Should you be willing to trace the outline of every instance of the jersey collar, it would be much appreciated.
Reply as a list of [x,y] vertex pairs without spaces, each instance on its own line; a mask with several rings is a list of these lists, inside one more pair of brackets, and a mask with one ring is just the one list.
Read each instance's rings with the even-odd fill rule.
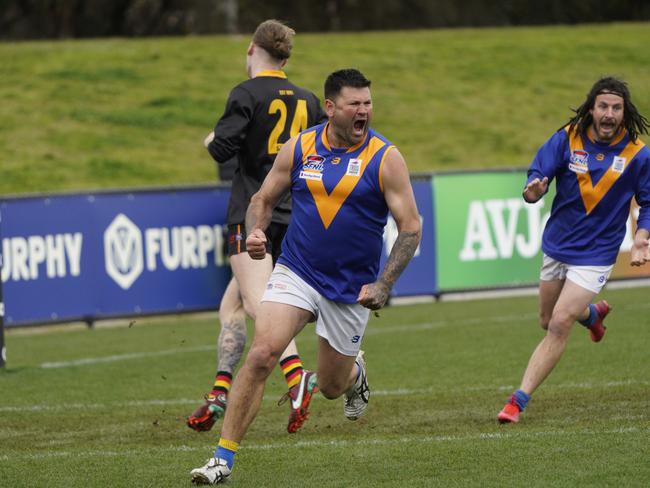
[[263,70],[258,73],[255,77],[255,78],[260,77],[273,77],[286,79],[287,77],[285,73],[281,70],[272,70],[268,69],[270,70]]
[[624,127],[617,136],[609,143],[602,143],[595,140],[593,128],[591,125],[586,132],[587,137],[592,143],[596,143],[602,145],[614,146],[621,142],[627,133],[627,131]]
[[334,152],[341,152],[352,153],[364,144],[368,140],[369,134],[369,130],[363,140],[355,145],[348,148],[332,148],[327,137],[327,130],[330,123],[328,120],[322,132],[321,137],[321,141],[327,150]]

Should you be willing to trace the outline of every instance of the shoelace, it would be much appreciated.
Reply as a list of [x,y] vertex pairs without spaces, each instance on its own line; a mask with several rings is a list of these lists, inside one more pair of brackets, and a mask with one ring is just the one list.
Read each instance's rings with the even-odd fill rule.
[[277,403],[277,406],[280,406],[287,402],[291,397],[291,390],[289,390],[281,396]]

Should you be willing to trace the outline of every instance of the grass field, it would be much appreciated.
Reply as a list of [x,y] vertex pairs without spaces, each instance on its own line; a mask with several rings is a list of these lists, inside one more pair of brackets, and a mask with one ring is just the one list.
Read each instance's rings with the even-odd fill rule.
[[[528,358],[543,332],[536,326],[536,298],[530,297],[389,307],[371,321],[364,341],[372,396],[367,415],[354,424],[343,417],[341,400],[327,401],[318,395],[312,404],[312,417],[297,435],[285,434],[286,408],[274,404],[285,384],[277,371],[272,375],[260,414],[244,442],[228,487],[326,487],[583,486],[642,487],[650,478],[650,381],[647,289],[607,290],[602,294],[616,307],[608,319],[608,334],[601,344],[592,344],[586,331],[577,325],[561,363],[535,395],[519,424],[500,426],[494,418],[512,389],[517,386]],[[219,332],[214,316],[188,316],[136,322],[129,328],[129,321],[91,330],[70,327],[7,331],[8,368],[0,373],[0,481],[1,487],[189,486],[189,471],[210,457],[219,431],[197,434],[183,424],[210,384],[215,367],[213,345]],[[312,326],[298,338],[305,364],[313,366],[316,341]]]
[[[400,148],[412,171],[528,166],[537,148],[571,116],[570,108],[579,106],[593,82],[604,73],[621,76],[630,83],[635,101],[642,114],[650,116],[650,23],[487,29],[448,29],[424,31],[329,34],[298,34],[293,56],[286,71],[291,79],[321,96],[324,78],[335,69],[352,66],[360,68],[371,80],[375,107],[374,126]],[[77,41],[0,43],[0,194],[213,182],[217,171],[201,143],[222,112],[230,89],[245,78],[244,59],[249,35],[152,39],[106,39]]]

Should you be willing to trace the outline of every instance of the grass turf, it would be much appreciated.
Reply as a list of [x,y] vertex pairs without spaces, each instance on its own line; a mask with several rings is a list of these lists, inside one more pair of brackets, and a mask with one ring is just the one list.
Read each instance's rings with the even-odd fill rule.
[[[495,415],[520,379],[529,356],[542,334],[536,323],[536,299],[531,297],[390,307],[371,320],[364,342],[372,394],[368,413],[355,424],[343,418],[341,400],[327,401],[319,396],[312,402],[311,418],[297,435],[286,434],[287,410],[274,404],[285,388],[278,370],[271,376],[261,411],[243,443],[229,486],[301,487],[307,483],[322,486],[645,486],[650,476],[650,383],[648,379],[647,288],[603,292],[616,309],[608,318],[608,332],[602,344],[592,344],[585,329],[576,326],[562,361],[534,396],[519,424],[500,426]],[[90,329],[65,328],[10,330],[7,334],[9,367],[0,373],[0,476],[3,486],[81,487],[86,486],[189,486],[189,470],[202,464],[210,456],[217,439],[220,422],[212,432],[197,434],[183,424],[210,385],[215,366],[216,318],[210,317],[175,317]],[[299,338],[298,344],[306,366],[315,364],[316,342],[312,325]]]

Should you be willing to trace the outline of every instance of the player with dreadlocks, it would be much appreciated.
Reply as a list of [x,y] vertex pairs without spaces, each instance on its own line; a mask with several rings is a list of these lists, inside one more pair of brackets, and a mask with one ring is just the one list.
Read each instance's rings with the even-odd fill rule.
[[625,235],[631,200],[635,198],[640,208],[630,259],[631,266],[641,266],[650,260],[649,240],[650,234],[650,151],[637,136],[642,133],[648,134],[649,123],[634,106],[626,82],[607,76],[598,80],[566,126],[557,131],[538,151],[528,171],[528,180],[523,192],[523,199],[529,203],[538,202],[547,191],[549,183],[556,178],[556,194],[549,219],[544,231],[542,246],[544,255],[540,273],[539,300],[541,326],[547,333],[532,354],[519,389],[515,391],[498,416],[500,423],[516,423],[534,392],[551,372],[562,356],[572,326],[577,321],[588,329],[592,341],[599,342],[605,334],[604,319],[611,309],[605,300],[592,303],[607,281]]

